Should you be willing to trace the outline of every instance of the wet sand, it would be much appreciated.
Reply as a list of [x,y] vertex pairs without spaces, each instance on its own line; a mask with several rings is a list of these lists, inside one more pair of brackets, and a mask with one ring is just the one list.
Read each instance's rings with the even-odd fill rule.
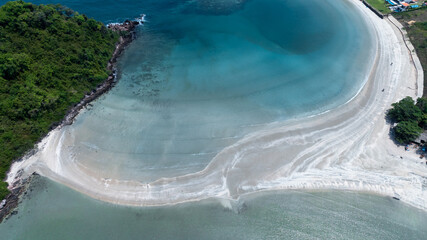
[[25,160],[14,164],[8,176],[8,182],[12,185],[19,170],[23,169],[26,175],[36,172],[97,199],[118,204],[144,206],[173,204],[215,197],[227,199],[236,199],[243,194],[264,190],[281,189],[340,189],[370,192],[399,198],[403,201],[419,208],[427,210],[427,167],[414,151],[406,152],[402,146],[397,146],[389,137],[390,125],[386,123],[385,112],[391,104],[407,96],[418,97],[423,89],[423,79],[411,59],[418,60],[408,49],[401,33],[388,19],[381,20],[358,0],[352,0],[372,27],[377,37],[376,59],[371,71],[366,75],[367,83],[352,100],[337,108],[322,114],[303,119],[297,119],[273,124],[264,130],[252,133],[220,152],[203,171],[178,177],[162,179],[148,183],[100,178],[95,169],[88,169],[73,162],[71,158],[61,158],[61,144],[66,140],[59,129],[55,129],[40,143],[38,152]]

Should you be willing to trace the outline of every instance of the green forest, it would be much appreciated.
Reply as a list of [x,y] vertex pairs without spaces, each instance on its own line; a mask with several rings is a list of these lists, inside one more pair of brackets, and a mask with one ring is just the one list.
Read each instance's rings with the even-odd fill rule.
[[397,102],[392,104],[392,108],[387,111],[387,117],[393,122],[398,124],[393,128],[394,134],[394,138],[401,144],[405,144],[409,143],[419,137],[422,132],[427,128],[427,98],[418,98],[416,102],[409,96]]
[[[89,92],[108,77],[107,64],[113,53],[118,39],[118,34],[106,28],[103,24],[60,5],[36,5],[20,1],[12,1],[7,3],[0,8],[0,178],[4,179],[12,161],[18,159],[29,150],[53,127],[61,121],[69,108],[80,101],[87,92]],[[8,194],[7,183],[0,182],[0,200]]]

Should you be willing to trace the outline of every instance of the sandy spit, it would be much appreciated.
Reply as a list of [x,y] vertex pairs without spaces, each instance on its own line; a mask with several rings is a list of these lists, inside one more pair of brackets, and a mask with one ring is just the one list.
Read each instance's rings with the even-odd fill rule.
[[390,125],[385,122],[385,112],[392,103],[407,96],[418,97],[423,89],[423,81],[418,58],[408,49],[401,31],[392,23],[393,19],[380,19],[358,0],[349,0],[361,13],[376,35],[377,47],[375,60],[370,73],[366,75],[367,83],[351,101],[331,111],[309,118],[292,120],[274,124],[267,129],[250,134],[233,145],[220,152],[204,170],[183,176],[163,179],[148,183],[100,178],[94,169],[89,169],[75,163],[72,157],[66,156],[60,151],[65,138],[60,128],[55,129],[39,144],[37,153],[23,161],[14,164],[8,176],[8,181],[11,185],[22,170],[24,176],[36,172],[99,200],[126,205],[144,206],[165,205],[216,197],[233,201],[243,194],[251,193],[256,191],[280,189],[334,189],[364,191],[399,198],[403,201],[421,209],[427,210],[427,166],[413,150],[408,152],[394,143],[389,136]]

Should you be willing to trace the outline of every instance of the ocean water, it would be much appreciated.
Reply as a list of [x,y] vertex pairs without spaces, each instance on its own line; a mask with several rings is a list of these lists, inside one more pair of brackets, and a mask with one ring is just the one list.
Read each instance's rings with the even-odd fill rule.
[[[202,170],[218,152],[250,133],[287,119],[315,114],[331,109],[351,99],[361,87],[374,56],[375,40],[369,27],[349,2],[341,0],[312,0],[308,1],[272,0],[106,0],[34,0],[33,3],[61,3],[105,23],[119,22],[146,13],[148,22],[138,29],[138,36],[119,61],[119,83],[114,89],[93,103],[92,107],[77,117],[75,124],[62,129],[60,156],[100,177],[148,182],[164,177],[173,177]],[[163,207],[131,208],[97,201],[40,176],[32,181],[29,192],[24,196],[16,214],[0,224],[0,239],[260,239],[426,239],[427,214],[390,198],[351,192],[317,192],[291,191],[259,193],[243,196],[236,202],[214,199]]]
[[44,178],[36,178],[31,184],[29,192],[25,195],[17,213],[0,224],[0,239],[16,240],[27,239],[37,240],[60,239],[90,239],[94,240],[123,239],[320,239],[395,239],[416,240],[427,239],[427,214],[423,211],[408,206],[391,198],[350,192],[313,192],[297,191],[260,193],[242,197],[239,203],[239,208],[227,208],[227,203],[214,199],[165,207],[134,208],[113,205],[97,201],[61,185]]
[[[202,170],[218,152],[231,145],[247,134],[265,128],[270,124],[292,118],[316,114],[343,104],[356,94],[366,79],[366,75],[374,57],[375,42],[368,26],[349,2],[332,0],[293,1],[287,0],[219,0],[173,1],[158,0],[134,1],[91,1],[61,0],[56,1],[104,22],[117,22],[136,17],[143,13],[147,15],[147,23],[138,29],[138,37],[119,60],[119,84],[110,92],[96,101],[90,109],[79,115],[73,125],[62,129],[63,135],[58,151],[61,158],[77,164],[101,178],[150,182],[163,177],[174,177]],[[34,3],[48,3],[54,1],[39,1]]]

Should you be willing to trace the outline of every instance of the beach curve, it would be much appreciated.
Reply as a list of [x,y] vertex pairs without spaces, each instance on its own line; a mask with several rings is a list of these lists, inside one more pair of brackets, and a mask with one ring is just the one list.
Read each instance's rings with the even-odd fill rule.
[[38,152],[24,160],[13,165],[8,176],[8,182],[12,186],[22,169],[26,175],[36,172],[99,200],[125,205],[148,206],[173,204],[215,197],[229,199],[237,199],[243,194],[264,190],[285,189],[339,189],[365,191],[396,197],[416,207],[427,210],[427,174],[426,167],[415,153],[405,152],[402,147],[397,147],[389,137],[390,126],[385,121],[385,112],[392,103],[406,96],[417,97],[417,91],[422,92],[422,80],[411,61],[411,53],[407,50],[402,35],[397,28],[387,20],[381,20],[357,0],[350,0],[372,26],[377,36],[378,45],[376,60],[366,84],[352,100],[337,108],[311,118],[290,120],[283,123],[276,123],[263,131],[250,134],[218,154],[204,170],[183,176],[171,178],[166,178],[145,184],[138,182],[100,178],[94,169],[89,169],[61,158],[61,147],[64,137],[59,128],[55,129],[40,143]]

